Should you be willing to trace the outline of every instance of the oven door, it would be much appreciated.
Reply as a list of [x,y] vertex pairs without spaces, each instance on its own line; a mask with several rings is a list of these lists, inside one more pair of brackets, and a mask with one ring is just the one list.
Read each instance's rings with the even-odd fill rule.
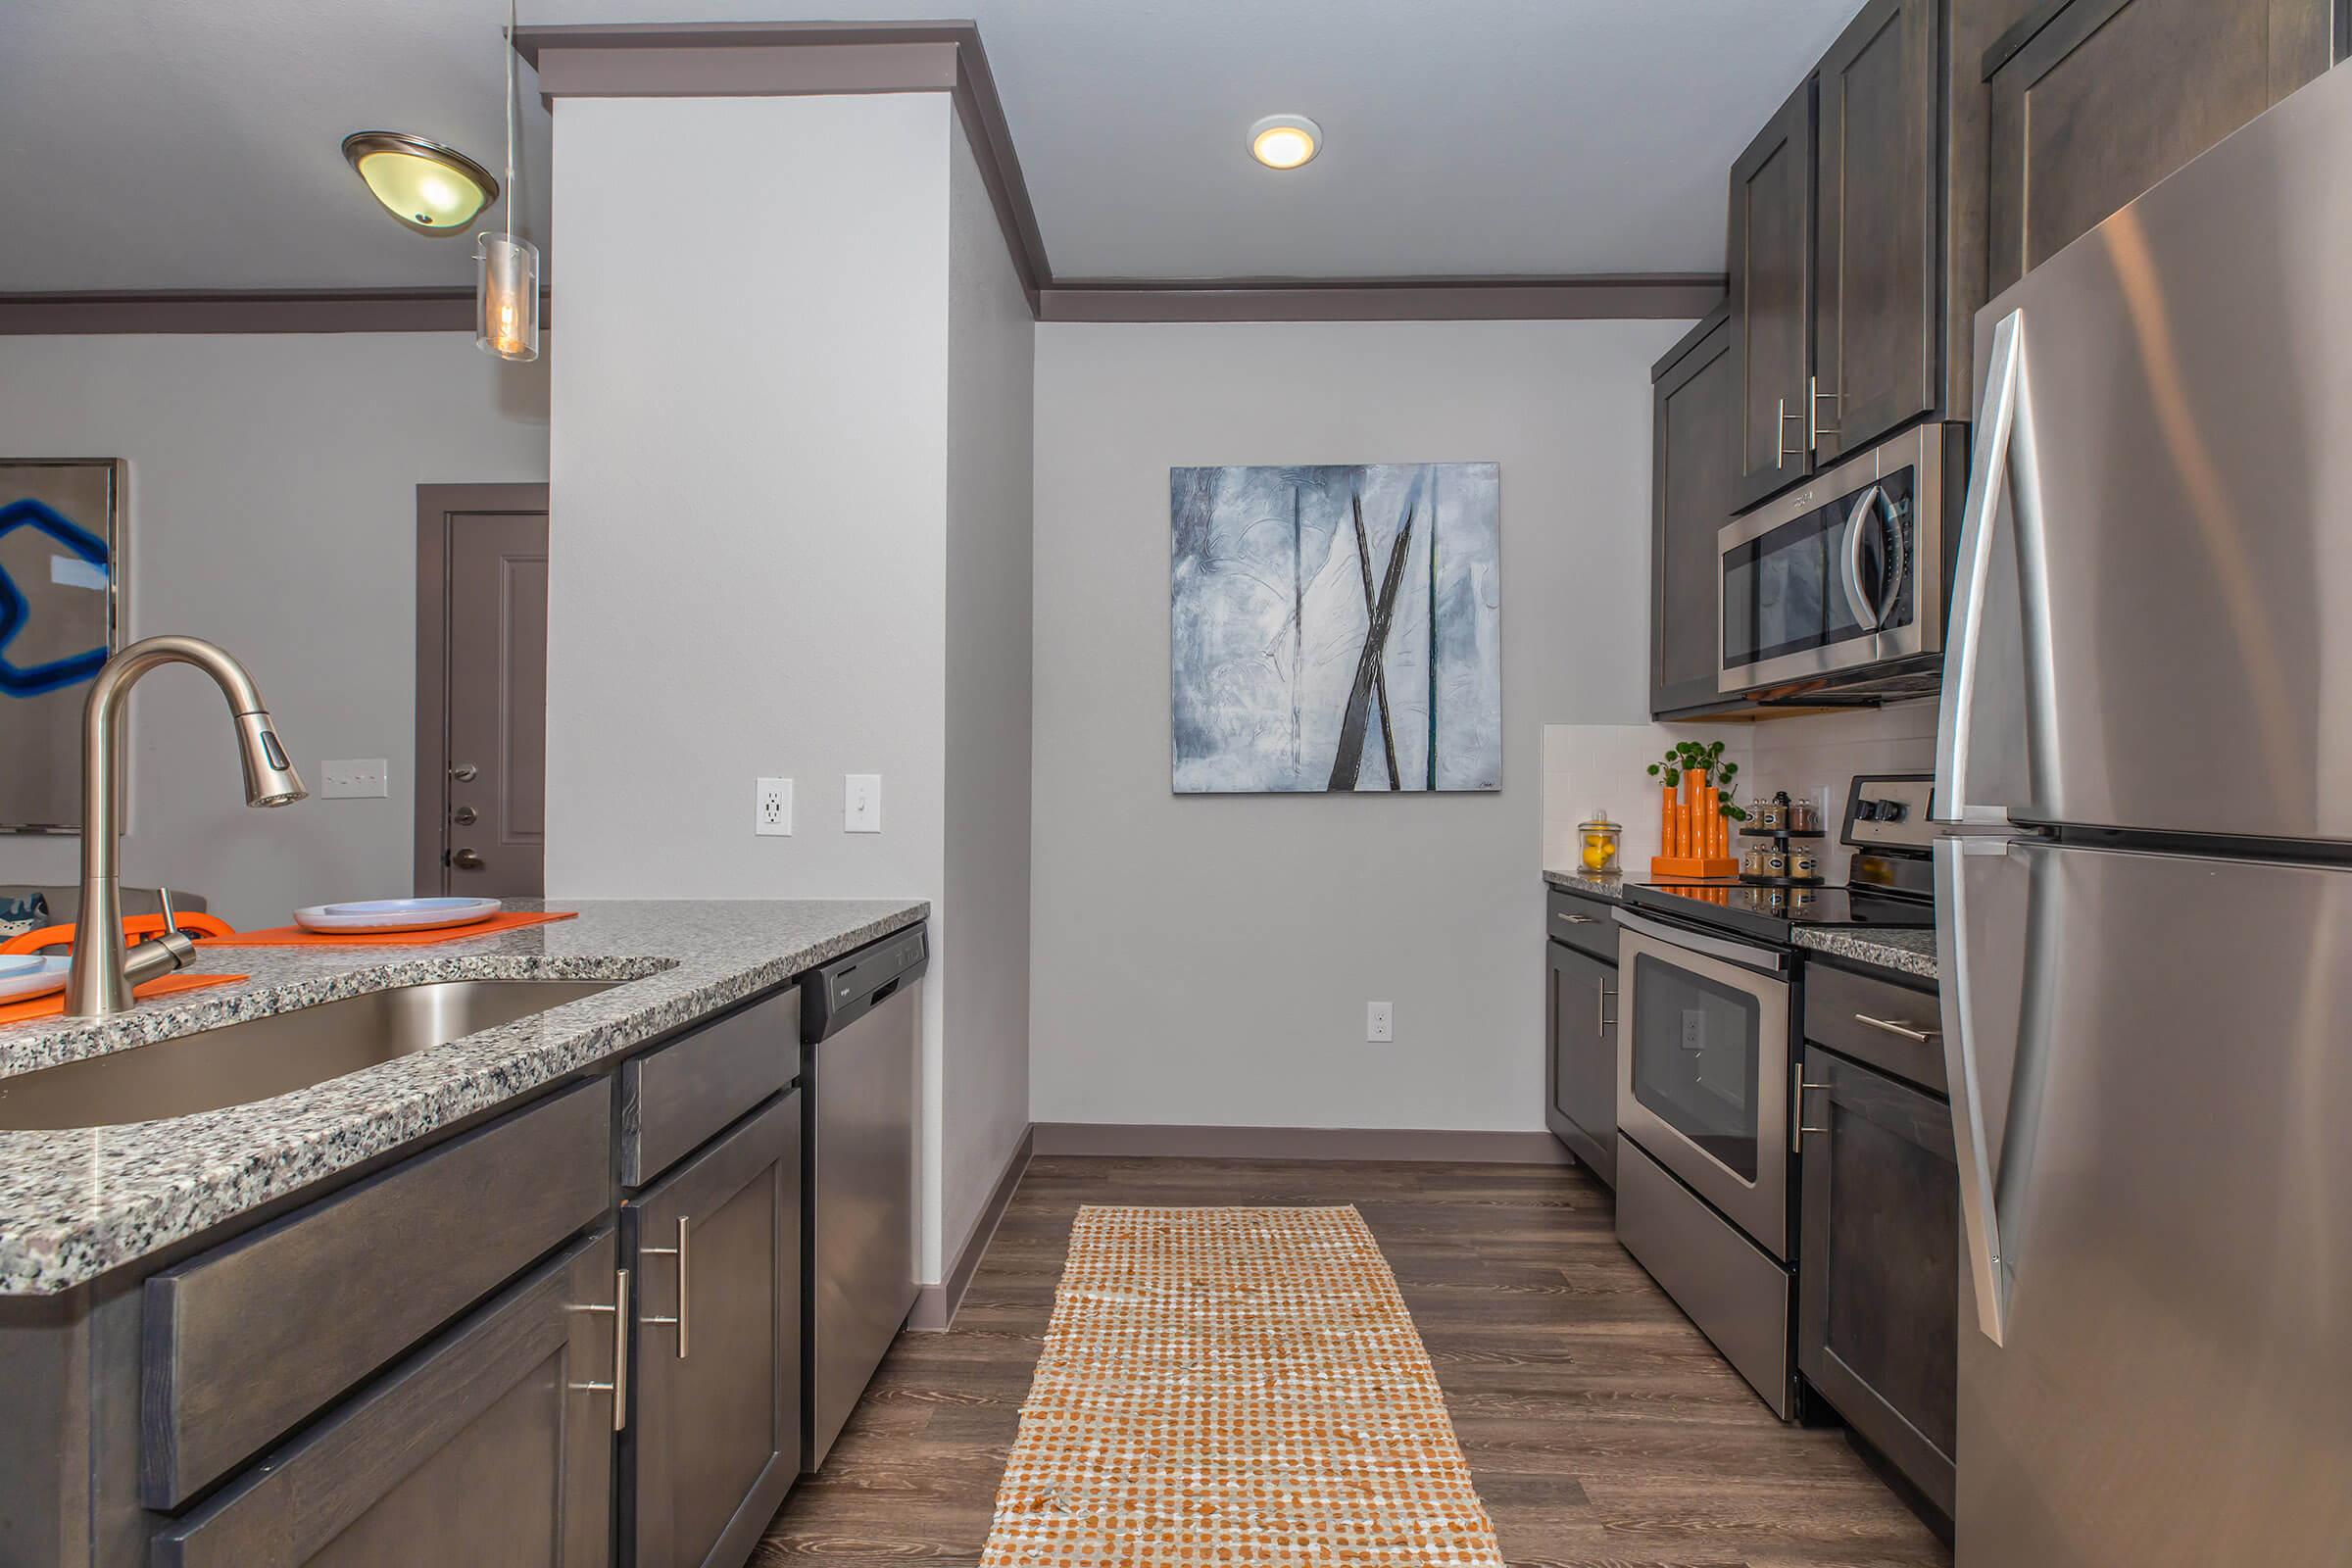
[[1810,485],[1725,527],[1720,534],[1720,690],[1727,693],[1868,667],[1880,662],[1936,651],[1939,637],[1941,443],[1931,425],[1898,438],[1830,470]]
[[1724,938],[1657,923],[1621,910],[1618,1119],[1620,1129],[1780,1261],[1791,1258],[1788,1222],[1790,985],[1786,955]]

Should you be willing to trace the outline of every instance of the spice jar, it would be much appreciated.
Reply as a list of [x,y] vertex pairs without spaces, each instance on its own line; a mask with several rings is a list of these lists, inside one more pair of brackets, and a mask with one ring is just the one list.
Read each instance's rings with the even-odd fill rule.
[[1801,798],[1789,802],[1787,825],[1791,832],[1816,833],[1822,830],[1822,813],[1818,803],[1810,798]]
[[1578,825],[1581,866],[1586,873],[1597,875],[1616,874],[1619,870],[1619,849],[1622,826],[1608,819],[1605,811],[1595,809],[1592,818]]
[[1787,792],[1776,793],[1772,800],[1758,804],[1756,814],[1756,823],[1759,828],[1769,831],[1785,831],[1790,827],[1789,818],[1792,804]]
[[1802,879],[1818,879],[1821,874],[1819,853],[1811,848],[1794,848],[1789,853],[1788,858],[1789,876]]
[[1756,845],[1747,849],[1742,857],[1741,873],[1743,877],[1760,878],[1770,874],[1767,863],[1772,852],[1762,845]]

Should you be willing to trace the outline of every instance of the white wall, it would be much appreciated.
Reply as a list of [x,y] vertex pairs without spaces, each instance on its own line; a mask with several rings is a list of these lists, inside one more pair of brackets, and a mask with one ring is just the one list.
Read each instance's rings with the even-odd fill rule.
[[[1531,1130],[1541,1127],[1543,1017],[1529,948],[1543,920],[1543,723],[1637,723],[1644,719],[1650,364],[1683,330],[1682,322],[1599,321],[1165,325],[1049,324],[1038,328],[1032,1114],[1043,1121]],[[1174,465],[1481,461],[1501,464],[1504,789],[1471,796],[1175,797],[1169,788],[1167,469]],[[1364,1005],[1375,998],[1396,1004],[1396,1044],[1364,1044]]]
[[[554,897],[929,897],[935,966],[925,988],[923,1269],[939,1280],[946,1209],[971,1223],[964,1176],[1002,1161],[1004,1102],[1023,1099],[1027,808],[1027,319],[1007,319],[1008,264],[985,256],[952,104],[944,93],[827,98],[563,100],[556,108],[554,200],[562,221],[564,347],[553,389],[548,888]],[[755,838],[750,820],[755,777],[796,780],[796,835]],[[846,773],[882,775],[881,834],[842,831]]]
[[[122,860],[125,882],[195,890],[236,925],[279,924],[301,905],[412,890],[416,489],[421,483],[540,481],[547,477],[546,364],[509,368],[478,353],[466,333],[0,337],[0,456],[126,458],[130,464],[130,633],[189,632],[216,640],[250,666],[313,790],[323,758],[386,758],[392,766],[389,800],[309,801],[271,812],[245,808],[234,748],[218,695],[192,670],[159,671],[133,697],[131,808]],[[70,883],[78,877],[79,838],[0,836],[0,881]]]
[[943,1255],[955,1257],[979,1218],[991,1190],[1028,1125],[1031,854],[1032,498],[1034,324],[975,160],[958,124],[951,136],[948,450],[945,878],[940,907],[956,919],[957,940],[946,998],[944,1069],[927,1111],[943,1142]]

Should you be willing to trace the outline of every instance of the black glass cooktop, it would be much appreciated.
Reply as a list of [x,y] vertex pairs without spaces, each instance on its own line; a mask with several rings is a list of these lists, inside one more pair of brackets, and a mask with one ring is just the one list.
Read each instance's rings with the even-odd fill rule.
[[1888,929],[1933,929],[1935,920],[1932,901],[1853,886],[1791,888],[1750,886],[1734,879],[1676,881],[1630,885],[1622,893],[1627,905],[1692,923],[1720,927],[1786,945],[1796,926],[1863,927]]

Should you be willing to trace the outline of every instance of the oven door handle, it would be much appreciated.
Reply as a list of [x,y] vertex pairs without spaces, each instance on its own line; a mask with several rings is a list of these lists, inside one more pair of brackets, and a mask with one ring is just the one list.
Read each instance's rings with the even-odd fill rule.
[[1639,935],[1752,970],[1778,976],[1788,971],[1789,956],[1774,949],[1758,947],[1644,918],[1620,907],[1614,914],[1618,925]]

